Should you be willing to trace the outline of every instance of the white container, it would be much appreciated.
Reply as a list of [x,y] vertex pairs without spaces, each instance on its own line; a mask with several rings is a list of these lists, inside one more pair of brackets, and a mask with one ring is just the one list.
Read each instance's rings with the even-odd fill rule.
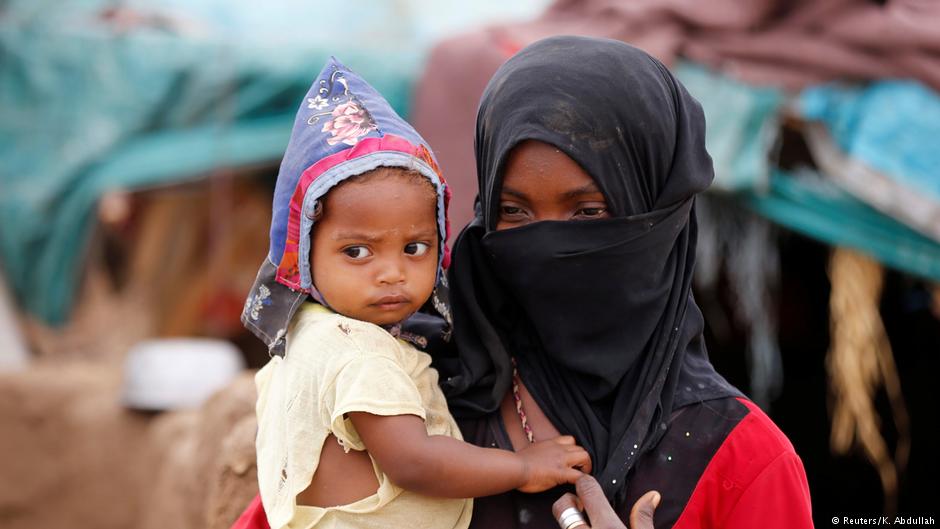
[[172,338],[143,341],[135,345],[128,354],[126,361],[122,399],[123,404],[129,408],[145,410],[172,410],[198,407],[214,393],[230,383],[245,367],[241,353],[235,346],[224,340],[201,338]]
[[5,275],[2,268],[0,268],[0,372],[9,371],[22,371],[28,366],[30,358],[25,341],[19,327],[12,297],[7,288]]

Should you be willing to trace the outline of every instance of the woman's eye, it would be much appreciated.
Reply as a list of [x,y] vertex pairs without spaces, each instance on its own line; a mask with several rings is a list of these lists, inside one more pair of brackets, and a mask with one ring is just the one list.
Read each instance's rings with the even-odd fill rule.
[[354,260],[359,260],[364,259],[372,255],[372,253],[369,249],[364,246],[353,246],[342,249],[342,251],[345,255]]
[[431,248],[429,244],[422,242],[413,242],[406,245],[404,249],[405,253],[410,255],[417,256],[422,256],[428,253]]
[[500,217],[518,218],[524,216],[524,212],[523,208],[515,206],[509,205],[501,205],[499,210],[500,214]]
[[606,216],[607,212],[606,207],[596,206],[598,207],[588,207],[580,208],[576,213],[575,217],[582,218],[595,218],[602,217]]

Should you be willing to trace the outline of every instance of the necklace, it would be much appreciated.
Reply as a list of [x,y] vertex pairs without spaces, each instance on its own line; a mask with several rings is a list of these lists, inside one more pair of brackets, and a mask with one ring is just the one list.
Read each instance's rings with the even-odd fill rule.
[[513,396],[518,417],[520,419],[522,428],[525,434],[527,439],[530,444],[535,442],[534,434],[531,428],[528,424],[526,414],[524,410],[522,401],[519,389],[520,379],[518,372],[516,360],[512,357],[513,374],[512,387]]

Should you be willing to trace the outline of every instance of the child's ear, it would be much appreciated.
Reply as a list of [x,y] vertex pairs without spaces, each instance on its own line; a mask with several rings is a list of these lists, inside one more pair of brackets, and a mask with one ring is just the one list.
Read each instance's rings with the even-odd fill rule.
[[314,202],[313,221],[317,221],[321,219],[323,215],[323,203],[322,199],[319,199]]

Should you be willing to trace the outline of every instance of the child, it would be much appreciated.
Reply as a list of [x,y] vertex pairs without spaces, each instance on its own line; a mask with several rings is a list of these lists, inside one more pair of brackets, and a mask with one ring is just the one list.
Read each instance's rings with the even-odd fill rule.
[[429,356],[407,342],[421,339],[401,332],[399,324],[427,301],[448,261],[446,211],[449,191],[422,139],[377,93],[360,78],[332,58],[316,80],[298,114],[276,185],[269,252],[246,304],[242,322],[267,344],[273,358],[256,376],[258,427],[257,450],[260,494],[270,527],[381,527],[466,528],[469,523],[473,498],[518,489],[532,493],[575,481],[591,465],[587,454],[568,436],[541,442],[517,453],[463,443],[457,425],[449,413]]

